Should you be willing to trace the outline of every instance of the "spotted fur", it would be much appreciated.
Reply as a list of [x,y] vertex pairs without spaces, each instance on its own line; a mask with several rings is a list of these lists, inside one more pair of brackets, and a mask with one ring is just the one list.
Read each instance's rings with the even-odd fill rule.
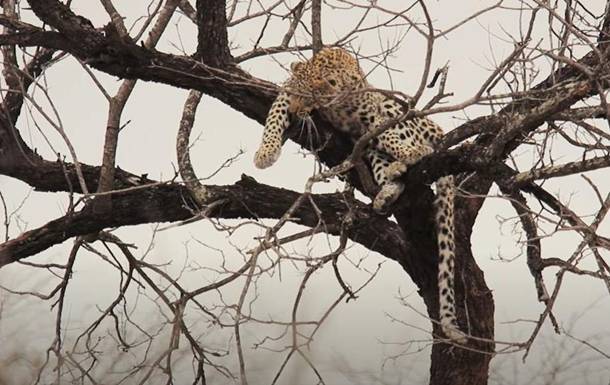
[[[282,135],[293,117],[304,119],[314,110],[318,110],[338,129],[352,135],[355,140],[368,131],[376,128],[384,122],[402,115],[403,109],[399,103],[379,92],[371,89],[356,58],[342,48],[325,48],[309,60],[291,64],[291,76],[284,85],[268,114],[262,141],[254,160],[257,167],[264,168],[271,166],[279,157],[282,144]],[[400,121],[373,139],[366,156],[370,163],[374,178],[381,188],[373,203],[375,210],[384,211],[399,197],[404,187],[398,178],[405,172],[407,168],[434,151],[434,147],[443,136],[442,129],[428,117]],[[458,328],[455,314],[454,275],[454,199],[455,189],[453,175],[438,179],[435,204],[439,261],[438,283],[439,287],[439,317],[442,330],[450,339],[462,343],[466,341],[465,335]]]

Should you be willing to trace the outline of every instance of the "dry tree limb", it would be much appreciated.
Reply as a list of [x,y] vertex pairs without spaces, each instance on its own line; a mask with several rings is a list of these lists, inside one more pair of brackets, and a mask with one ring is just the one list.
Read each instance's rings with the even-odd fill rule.
[[541,244],[537,229],[538,227],[526,200],[518,190],[505,187],[501,185],[500,187],[503,193],[508,197],[511,204],[517,213],[523,229],[527,238],[526,254],[527,252],[527,265],[534,279],[538,300],[546,304],[549,300],[549,296],[543,280],[542,272],[544,268],[541,256],[542,255]]
[[313,50],[314,54],[319,52],[323,47],[321,27],[322,17],[321,19],[322,0],[312,0],[312,14],[311,18],[312,30],[312,40]]
[[[106,192],[112,189],[114,182],[114,175],[116,155],[118,143],[118,138],[121,126],[121,121],[122,113],[129,98],[136,85],[136,80],[129,79],[123,81],[116,94],[110,99],[109,104],[108,117],[106,129],[105,142],[103,150],[102,165],[97,192]],[[160,13],[156,22],[143,45],[148,48],[154,48],[158,42],[163,32],[166,28],[178,4],[178,0],[167,0],[165,5]],[[117,29],[122,38],[129,38],[127,31],[120,16],[109,0],[104,0],[103,3],[112,18],[113,24]],[[108,205],[108,200],[102,198],[98,202],[104,202]]]

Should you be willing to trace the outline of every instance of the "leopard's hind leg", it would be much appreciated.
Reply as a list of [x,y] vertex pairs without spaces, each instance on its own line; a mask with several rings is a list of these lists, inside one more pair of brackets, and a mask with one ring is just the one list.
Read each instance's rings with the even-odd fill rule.
[[373,174],[374,180],[381,188],[373,200],[373,209],[379,213],[385,213],[390,205],[398,199],[404,189],[404,184],[398,180],[392,180],[388,178],[387,168],[395,161],[390,156],[374,148],[370,148],[366,155],[370,163]]

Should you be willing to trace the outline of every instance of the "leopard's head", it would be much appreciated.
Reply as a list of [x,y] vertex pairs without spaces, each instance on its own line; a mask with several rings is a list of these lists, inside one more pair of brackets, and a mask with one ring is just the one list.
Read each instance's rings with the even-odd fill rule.
[[330,103],[337,92],[336,86],[338,84],[336,80],[319,71],[311,60],[304,62],[296,62],[291,64],[291,71],[292,75],[287,84],[287,89],[290,95],[290,99],[289,112],[302,119],[309,117],[312,111],[322,107]]
[[356,58],[342,48],[324,48],[310,59],[306,61],[291,63],[291,76],[286,84],[286,88],[290,95],[290,102],[289,111],[301,119],[307,118],[313,110],[328,106],[338,100],[347,91],[365,86],[365,80]]

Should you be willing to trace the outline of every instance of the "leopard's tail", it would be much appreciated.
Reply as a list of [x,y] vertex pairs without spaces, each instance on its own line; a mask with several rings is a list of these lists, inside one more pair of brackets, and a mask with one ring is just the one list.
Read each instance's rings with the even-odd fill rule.
[[443,332],[447,337],[456,342],[462,343],[466,343],[466,337],[464,333],[460,331],[457,322],[455,307],[455,295],[454,291],[455,271],[455,245],[454,212],[455,184],[453,176],[440,177],[436,183],[437,191],[435,202],[436,216],[437,238],[439,254],[438,279],[439,297],[439,318],[441,327]]

